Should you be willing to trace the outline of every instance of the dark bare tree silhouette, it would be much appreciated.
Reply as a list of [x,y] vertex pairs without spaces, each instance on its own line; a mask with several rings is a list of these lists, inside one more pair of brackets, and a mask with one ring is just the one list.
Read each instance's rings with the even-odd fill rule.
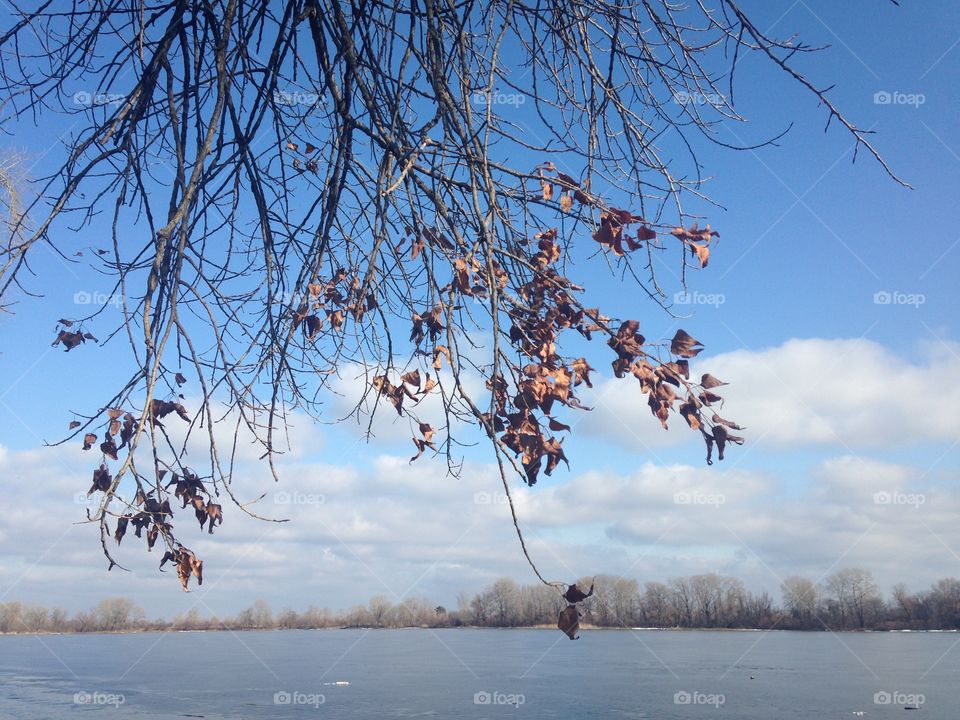
[[[550,3],[190,0],[110,0],[92,5],[47,3],[17,8],[0,31],[0,81],[8,128],[65,115],[74,123],[58,171],[35,181],[27,203],[15,204],[0,260],[0,304],[31,284],[31,258],[42,245],[77,263],[70,241],[77,228],[101,228],[108,234],[93,260],[122,300],[122,319],[112,327],[101,313],[62,319],[55,342],[74,352],[93,352],[95,342],[127,356],[136,370],[121,380],[105,374],[103,403],[72,423],[69,437],[100,453],[91,490],[103,493],[94,521],[109,563],[128,527],[164,549],[184,584],[202,577],[202,561],[174,534],[171,517],[191,509],[208,533],[223,520],[222,496],[257,518],[256,504],[234,495],[231,482],[238,444],[218,442],[214,424],[225,421],[254,438],[274,474],[291,412],[332,420],[323,403],[339,378],[361,379],[366,390],[353,411],[371,422],[375,412],[396,412],[410,421],[417,458],[428,449],[442,456],[455,474],[472,424],[491,442],[507,496],[514,476],[531,485],[566,459],[562,438],[583,408],[576,395],[595,365],[609,362],[665,427],[674,412],[722,454],[740,428],[714,412],[720,379],[691,377],[688,364],[704,347],[683,330],[664,343],[643,338],[637,319],[605,316],[575,276],[603,267],[669,311],[669,296],[657,277],[667,268],[673,290],[708,262],[717,234],[684,208],[687,198],[705,199],[695,147],[722,141],[717,127],[742,120],[733,104],[737,63],[750,53],[776,65],[891,174],[868,137],[791,63],[813,47],[766,36],[732,0],[696,1],[683,8],[661,0]],[[210,451],[204,467],[188,466],[183,450],[191,434],[202,434]],[[667,134],[678,137],[690,156],[669,162],[662,149]],[[186,408],[178,394],[186,383],[201,406]],[[420,402],[437,395],[441,411],[426,416]],[[599,337],[610,350],[593,351],[584,341]],[[675,103],[677,97],[711,98],[709,103]]]

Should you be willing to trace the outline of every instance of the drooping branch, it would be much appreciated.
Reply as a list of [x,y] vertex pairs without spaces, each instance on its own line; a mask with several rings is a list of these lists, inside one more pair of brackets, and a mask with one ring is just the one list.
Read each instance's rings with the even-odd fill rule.
[[[525,558],[545,583],[529,552],[509,487],[518,477],[531,486],[566,460],[562,438],[572,430],[568,417],[587,410],[577,397],[596,364],[639,386],[638,396],[663,426],[677,413],[721,459],[739,426],[717,415],[719,379],[691,377],[689,363],[704,347],[683,330],[666,342],[649,341],[639,333],[640,308],[596,309],[587,280],[608,269],[633,283],[662,307],[668,307],[663,272],[686,284],[688,271],[707,267],[717,234],[684,209],[686,198],[706,199],[695,149],[724,123],[740,122],[731,91],[739,52],[759,52],[815,97],[890,172],[863,132],[790,64],[793,53],[810,49],[763,35],[732,0],[681,8],[660,0],[639,3],[385,2],[171,0],[150,5],[111,0],[92,9],[19,11],[0,35],[0,89],[15,128],[67,114],[76,125],[58,161],[19,213],[0,260],[0,302],[29,281],[29,261],[42,244],[69,258],[65,227],[97,229],[111,241],[91,258],[121,300],[121,319],[112,326],[104,309],[62,321],[56,341],[68,351],[93,352],[93,343],[125,348],[136,370],[103,392],[107,402],[72,422],[69,438],[101,451],[91,490],[103,494],[95,522],[108,560],[129,526],[164,546],[185,588],[203,564],[173,531],[172,515],[192,507],[202,530],[223,522],[222,493],[242,512],[263,518],[253,499],[238,497],[231,483],[240,435],[257,444],[275,479],[291,413],[335,421],[323,401],[356,376],[363,385],[352,414],[366,417],[371,435],[375,412],[394,412],[410,421],[417,458],[432,449],[455,474],[462,464],[461,446],[478,434],[491,444]],[[210,451],[203,468],[187,465],[186,443],[201,434]],[[213,428],[229,421],[235,437],[224,447]],[[723,98],[707,104],[671,102],[693,94]],[[177,397],[185,384],[199,394],[196,408]],[[598,335],[610,350],[589,350]],[[689,158],[667,162],[679,147]]]

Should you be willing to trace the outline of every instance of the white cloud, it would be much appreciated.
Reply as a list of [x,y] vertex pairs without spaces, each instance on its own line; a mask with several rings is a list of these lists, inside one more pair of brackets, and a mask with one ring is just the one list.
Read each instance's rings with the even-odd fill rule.
[[[605,380],[579,398],[598,409],[580,415],[580,443],[602,434],[653,460],[626,474],[598,471],[558,476],[531,489],[514,480],[511,486],[530,552],[548,578],[568,580],[592,573],[625,573],[642,581],[713,570],[742,577],[751,587],[777,590],[778,578],[797,573],[816,578],[838,567],[854,565],[872,569],[883,589],[902,579],[916,589],[953,571],[960,556],[956,455],[950,453],[960,432],[960,363],[955,346],[929,346],[909,361],[869,340],[793,340],[773,349],[722,354],[699,365],[726,381],[727,415],[748,427],[748,446],[772,450],[762,472],[763,454],[752,455],[753,470],[723,463],[711,467],[661,463],[652,447],[691,440],[680,419],[670,433],[661,430],[630,381]],[[188,513],[175,517],[179,538],[205,558],[206,581],[201,591],[183,595],[173,573],[158,574],[159,553],[145,554],[142,541],[129,532],[117,556],[133,572],[105,572],[96,527],[82,523],[85,508],[76,495],[87,489],[96,457],[74,445],[25,452],[0,447],[0,471],[5,479],[6,511],[0,515],[0,595],[29,601],[85,608],[106,595],[130,595],[155,615],[170,616],[200,602],[202,610],[229,614],[263,596],[276,607],[315,604],[344,607],[377,593],[425,595],[451,605],[458,590],[475,590],[503,574],[530,581],[494,466],[467,461],[458,477],[449,476],[443,457],[425,456],[411,466],[407,456],[374,455],[375,446],[340,447],[305,417],[295,415],[292,452],[280,461],[280,484],[255,460],[260,451],[242,442],[232,486],[241,503],[266,495],[250,511],[288,523],[253,521],[223,496],[226,523],[210,537]],[[896,465],[869,454],[918,443],[935,445],[929,460]],[[386,405],[375,429],[381,440],[409,441],[407,421],[394,422]],[[811,471],[787,466],[783,448],[807,448],[822,454]],[[234,426],[224,421],[213,426],[220,445],[232,442]],[[205,458],[202,433],[190,441],[192,463]],[[306,462],[321,447],[329,458],[327,464]],[[423,403],[424,414],[440,414],[434,398]],[[186,424],[171,415],[170,430],[181,433]],[[577,452],[597,457],[596,447]]]
[[[695,376],[707,371],[730,384],[719,390],[727,402],[718,413],[748,428],[747,442],[771,449],[807,446],[832,447],[847,451],[869,448],[886,448],[955,440],[960,434],[960,343],[928,345],[911,357],[904,358],[868,339],[794,339],[774,348],[762,350],[741,350],[702,360],[693,369]],[[674,417],[670,432],[665,432],[652,416],[635,381],[605,379],[584,401],[598,407],[579,423],[584,433],[609,438],[625,446],[647,452],[663,446],[690,440],[682,418]]]
[[[83,519],[83,509],[72,500],[78,489],[87,489],[89,456],[73,448],[0,453],[0,470],[7,479],[7,507],[15,509],[0,516],[0,567],[8,597],[74,608],[91,605],[106,595],[129,595],[147,607],[149,614],[170,616],[200,602],[204,612],[231,613],[263,596],[276,608],[316,604],[344,608],[376,593],[424,595],[451,605],[458,590],[474,590],[505,574],[530,583],[533,579],[522,558],[494,467],[467,462],[460,477],[448,477],[442,460],[373,457],[367,469],[290,462],[284,465],[280,485],[250,470],[236,480],[245,497],[268,492],[252,510],[290,523],[266,523],[243,517],[239,509],[225,501],[226,523],[212,536],[200,532],[191,516],[176,518],[180,538],[204,557],[206,582],[201,590],[183,595],[173,573],[157,574],[158,553],[145,554],[143,544],[129,532],[117,557],[134,572],[105,572],[94,527],[70,524]],[[713,570],[742,577],[752,587],[776,591],[780,578],[796,573],[816,578],[842,565],[870,568],[884,589],[900,579],[917,589],[953,571],[960,552],[960,497],[941,481],[953,475],[846,454],[820,462],[801,485],[777,473],[731,468],[646,464],[627,475],[589,471],[561,484],[534,487],[512,486],[530,550],[547,578],[565,580],[595,573],[623,573],[643,581]]]

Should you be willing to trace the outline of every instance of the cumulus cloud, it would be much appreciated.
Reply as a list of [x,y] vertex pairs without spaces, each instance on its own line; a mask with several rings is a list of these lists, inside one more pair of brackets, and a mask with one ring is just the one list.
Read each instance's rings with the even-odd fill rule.
[[[793,339],[775,348],[727,352],[696,364],[692,371],[695,376],[707,371],[730,384],[720,390],[726,401],[724,415],[749,428],[749,443],[774,450],[799,447],[822,446],[851,451],[868,448],[891,448],[960,438],[960,413],[955,412],[960,400],[960,344],[929,344],[907,358],[867,339]],[[597,408],[579,423],[586,434],[610,438],[622,445],[655,452],[657,448],[690,440],[679,417],[672,421],[680,432],[664,432],[652,416],[632,380],[606,379],[586,402],[593,401]]]
[[[578,414],[580,443],[602,435],[651,460],[631,471],[560,474],[534,488],[511,485],[529,550],[548,579],[568,580],[593,573],[620,573],[645,581],[713,570],[742,577],[751,587],[776,590],[780,578],[797,573],[816,579],[843,565],[872,569],[883,588],[902,580],[917,588],[950,573],[960,558],[958,474],[952,449],[960,432],[960,356],[955,345],[929,346],[907,359],[869,340],[809,340],[758,351],[738,351],[714,357],[702,365],[731,385],[724,389],[731,417],[749,427],[747,447],[769,450],[751,455],[751,468],[733,461],[709,467],[662,462],[656,451],[666,443],[691,441],[683,426],[665,434],[626,381],[607,380],[580,396],[597,410]],[[389,596],[425,595],[449,606],[459,590],[475,590],[502,575],[532,581],[519,548],[495,466],[467,459],[458,476],[449,475],[443,457],[426,456],[411,466],[408,455],[376,454],[377,445],[347,446],[304,417],[293,416],[292,452],[280,459],[280,484],[275,482],[242,432],[233,480],[235,494],[253,512],[279,522],[254,521],[223,497],[226,523],[212,536],[200,532],[192,516],[176,516],[178,537],[206,560],[204,588],[183,595],[172,573],[158,574],[159,553],[149,554],[130,532],[117,556],[132,572],[105,572],[96,527],[83,523],[94,456],[74,446],[29,450],[0,449],[7,512],[0,515],[0,596],[75,608],[91,605],[106,595],[130,595],[155,615],[170,616],[196,605],[206,612],[231,613],[263,596],[276,607],[316,604],[343,608],[380,592]],[[409,441],[409,428],[386,406],[375,428],[381,440]],[[896,463],[879,458],[879,450],[920,444],[935,447],[931,457],[902,453],[910,459]],[[213,427],[222,447],[233,442],[234,426],[224,420]],[[207,445],[201,433],[190,440],[190,456],[200,465]],[[602,461],[601,450],[583,447],[576,456]],[[440,414],[434,398],[423,401],[424,416]],[[355,378],[341,388],[347,397],[362,385]],[[170,418],[171,432],[183,433],[179,418]],[[322,447],[325,462],[313,462]],[[476,392],[480,381],[466,377]]]
[[[287,462],[278,485],[251,470],[236,481],[248,498],[267,491],[253,511],[290,522],[263,522],[243,517],[236,507],[225,503],[227,522],[212,536],[200,533],[191,516],[177,519],[180,537],[206,559],[205,585],[189,594],[181,593],[174,576],[157,574],[158,555],[145,553],[142,542],[128,534],[118,556],[133,572],[105,572],[94,526],[72,524],[85,516],[75,494],[89,482],[76,450],[0,451],[0,470],[7,479],[8,512],[0,518],[0,569],[5,597],[78,608],[109,595],[128,595],[145,606],[150,614],[170,616],[196,605],[204,612],[231,613],[263,596],[275,607],[315,604],[343,608],[381,592],[392,598],[419,594],[452,605],[459,590],[476,590],[502,575],[533,581],[521,555],[495,467],[468,462],[459,477],[449,476],[441,459],[424,459],[411,466],[405,457],[377,456],[363,467]],[[587,472],[558,485],[513,489],[530,550],[548,579],[566,580],[595,573],[620,573],[645,581],[714,570],[744,578],[750,587],[776,591],[780,578],[797,573],[816,579],[843,565],[871,569],[884,589],[900,579],[918,588],[954,569],[960,553],[959,498],[950,487],[957,474],[848,454],[830,457],[815,465],[800,483],[773,470],[646,464],[631,473]]]

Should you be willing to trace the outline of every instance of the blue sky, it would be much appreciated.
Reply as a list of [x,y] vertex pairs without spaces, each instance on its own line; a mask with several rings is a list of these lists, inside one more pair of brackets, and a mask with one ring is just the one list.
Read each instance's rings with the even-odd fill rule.
[[[708,193],[726,209],[701,208],[722,237],[707,269],[693,273],[688,283],[694,298],[721,298],[717,303],[678,306],[682,327],[708,346],[698,367],[713,370],[712,358],[728,371],[728,415],[745,423],[737,408],[764,425],[749,427],[748,443],[712,469],[715,479],[760,483],[751,513],[776,517],[781,502],[793,502],[784,513],[811,532],[819,532],[812,508],[820,493],[844,487],[842,458],[859,457],[875,478],[904,467],[902,485],[941,498],[940,515],[922,520],[949,551],[939,557],[943,575],[956,574],[960,538],[950,529],[960,462],[952,431],[960,363],[955,311],[960,231],[951,213],[960,189],[960,6],[945,0],[901,7],[879,0],[800,2],[746,3],[759,27],[778,37],[795,32],[808,44],[832,47],[799,60],[798,66],[818,87],[834,86],[828,95],[859,127],[877,132],[871,138],[896,173],[915,188],[900,188],[864,150],[852,165],[853,139],[836,122],[824,133],[826,114],[813,97],[759,57],[743,58],[737,80],[737,108],[750,122],[716,129],[722,142],[757,142],[795,124],[777,146],[737,153],[701,142],[697,154],[711,180]],[[70,315],[75,292],[105,292],[103,281],[81,264],[70,266],[42,247],[32,258],[40,300],[23,297],[13,316],[0,316],[0,440],[15,483],[23,487],[35,481],[29,468],[57,468],[59,463],[33,453],[42,440],[57,440],[70,418],[67,409],[85,409],[123,361],[85,346],[67,354],[49,347],[56,318]],[[537,508],[575,495],[586,472],[633,478],[643,487],[646,462],[675,475],[677,466],[704,471],[700,439],[678,426],[665,439],[644,406],[635,418],[618,405],[615,387],[581,434],[568,440],[573,471],[560,470],[529,494],[533,531],[582,550],[582,574],[590,574],[605,541],[617,547],[608,566],[595,571],[657,572],[670,567],[704,569],[694,549],[710,546],[706,537],[661,552],[662,561],[636,565],[637,548],[649,548],[623,518],[606,520],[598,507],[595,519],[555,529]],[[330,427],[303,431],[318,436],[299,455],[296,462],[376,474],[390,456],[409,457],[412,447],[405,429],[376,445],[357,445],[354,429]],[[670,337],[679,323],[596,273],[596,301],[633,308],[647,337]],[[48,117],[37,130],[21,128],[1,146],[24,149],[41,172],[58,157],[56,146],[44,154],[58,122]],[[527,581],[522,566],[479,559],[474,573],[459,569],[452,577],[466,586],[505,573]],[[741,550],[716,567],[774,590],[777,584]],[[809,570],[822,560],[779,557],[776,542],[757,538],[753,547],[770,564],[782,558],[784,572]],[[229,609],[257,596],[256,583],[239,582],[232,598],[211,596],[213,606]],[[132,594],[135,588],[89,566],[98,593]],[[32,567],[32,551],[0,553],[0,566],[14,570]],[[50,586],[27,573],[17,593],[42,601]],[[268,590],[276,604],[307,605],[300,591]],[[916,535],[915,517],[888,525],[888,537]],[[88,229],[77,234],[76,244],[88,257],[101,239]],[[453,580],[437,577],[426,586],[434,595],[455,592]],[[442,477],[442,461],[420,460],[418,473]],[[363,581],[340,604],[362,599],[378,584]],[[934,556],[913,579],[933,581],[938,562]],[[877,560],[876,573],[885,580],[893,577],[899,565]],[[303,547],[336,549],[338,542],[313,539]],[[505,551],[518,554],[505,524],[501,528]],[[786,369],[763,384],[764,371]],[[472,450],[468,456],[479,464],[487,456]],[[887,486],[864,480],[872,493]],[[812,427],[821,421],[829,429],[820,435]],[[226,524],[219,542],[232,542]],[[759,397],[759,387],[769,387],[771,396]],[[648,509],[641,496],[636,513]],[[341,449],[351,448],[348,464]]]

